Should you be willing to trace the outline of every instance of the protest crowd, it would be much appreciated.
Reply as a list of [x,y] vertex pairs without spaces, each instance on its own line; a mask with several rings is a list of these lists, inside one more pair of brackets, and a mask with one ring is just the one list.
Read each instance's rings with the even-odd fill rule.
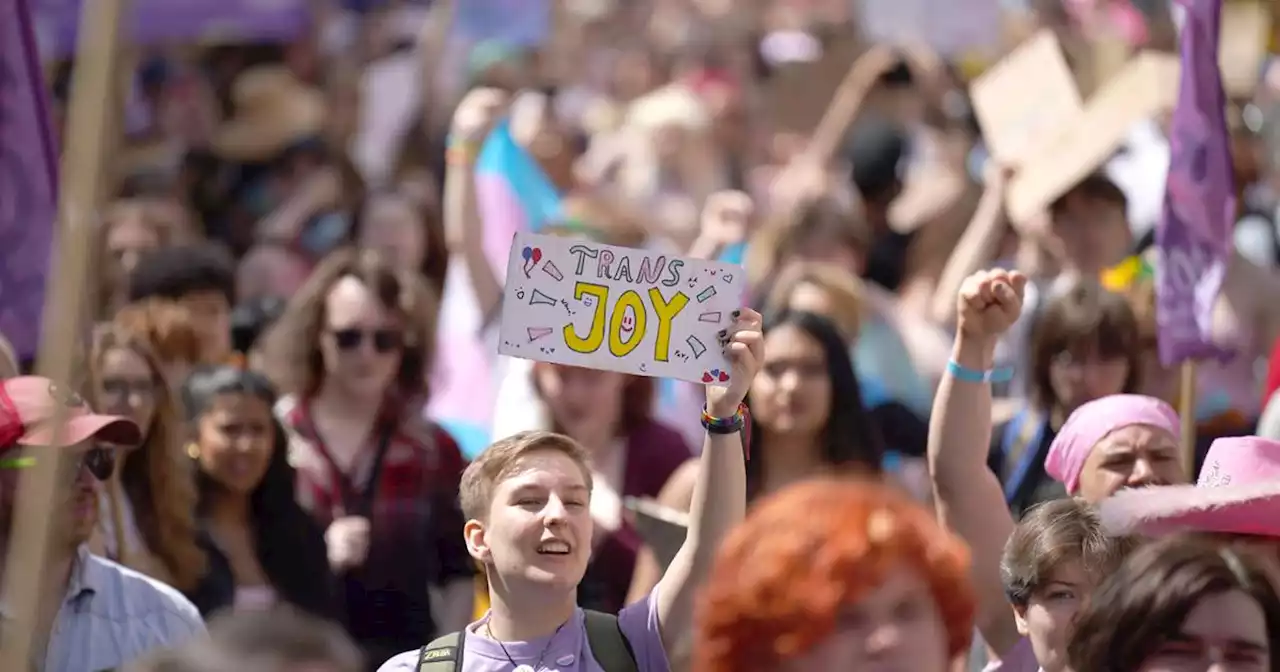
[[[1280,669],[1280,62],[1280,4],[1255,0],[284,0],[276,2],[0,0],[0,652],[21,651],[33,672],[872,672],[1272,672]],[[22,510],[47,523],[49,544],[32,549]],[[123,16],[93,40],[91,17]],[[60,284],[86,258],[84,287]],[[109,61],[99,88],[84,68]],[[83,147],[101,136],[101,158]]]

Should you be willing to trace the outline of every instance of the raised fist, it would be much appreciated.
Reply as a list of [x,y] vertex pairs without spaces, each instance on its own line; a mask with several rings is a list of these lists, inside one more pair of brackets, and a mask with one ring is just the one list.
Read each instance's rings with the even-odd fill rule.
[[996,269],[977,272],[965,279],[961,286],[957,300],[958,330],[963,336],[985,340],[996,340],[1020,317],[1027,278],[1021,273]]

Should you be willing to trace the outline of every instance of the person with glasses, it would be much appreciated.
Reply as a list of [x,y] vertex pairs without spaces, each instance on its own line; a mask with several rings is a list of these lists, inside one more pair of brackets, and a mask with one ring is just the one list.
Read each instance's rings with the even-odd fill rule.
[[329,567],[339,578],[345,599],[340,617],[372,663],[421,643],[423,635],[464,626],[471,614],[475,568],[465,548],[457,491],[466,462],[450,434],[424,418],[427,364],[434,358],[434,300],[420,277],[397,269],[375,250],[342,249],[323,259],[301,291],[293,296],[266,339],[263,353],[268,375],[284,395],[275,412],[290,436],[289,459],[297,471],[297,500],[324,530]]
[[183,448],[185,432],[175,393],[167,384],[163,366],[147,339],[120,327],[108,325],[95,332],[89,365],[92,402],[102,411],[127,418],[139,427],[141,441],[120,451],[114,471],[99,490],[100,516],[89,548],[94,552],[179,589],[202,609],[209,600],[207,541],[199,537],[195,516],[196,482]]
[[[68,451],[61,492],[66,497],[56,508],[50,551],[44,570],[46,579],[34,631],[31,666],[35,671],[98,670],[118,668],[156,649],[180,645],[206,631],[196,607],[174,588],[91,553],[86,543],[97,522],[99,485],[111,476],[118,447],[137,445],[142,439],[138,425],[123,417],[94,414],[87,403],[69,388],[42,377],[26,376],[0,381],[0,574],[8,560],[20,472],[54,450]],[[0,625],[15,615],[5,612],[5,598],[0,594]],[[59,414],[66,419],[65,427],[54,426]]]

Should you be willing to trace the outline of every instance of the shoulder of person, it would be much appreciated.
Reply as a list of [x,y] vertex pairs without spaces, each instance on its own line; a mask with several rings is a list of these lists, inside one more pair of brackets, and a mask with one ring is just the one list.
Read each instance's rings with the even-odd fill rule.
[[192,602],[175,588],[108,559],[87,552],[84,560],[88,565],[85,570],[93,573],[92,581],[98,586],[97,590],[106,590],[122,598],[122,603],[134,610],[133,616],[144,617],[154,614],[163,614],[174,618],[186,625],[193,632],[203,632],[206,628],[198,610]]

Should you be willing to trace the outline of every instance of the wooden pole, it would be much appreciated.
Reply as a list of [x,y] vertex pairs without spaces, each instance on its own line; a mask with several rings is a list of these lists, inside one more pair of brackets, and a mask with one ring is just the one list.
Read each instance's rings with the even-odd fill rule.
[[1196,362],[1189,360],[1182,362],[1180,369],[1179,402],[1179,414],[1181,423],[1182,445],[1182,462],[1184,470],[1191,482],[1195,482],[1196,435]]
[[[79,57],[73,74],[61,165],[58,224],[44,310],[37,372],[56,381],[71,381],[81,345],[82,326],[87,307],[88,266],[103,183],[104,158],[111,142],[109,114],[103,114],[103,107],[114,101],[115,73],[119,42],[118,29],[126,0],[95,0],[83,3],[77,52]],[[61,451],[46,450],[38,453],[34,467],[23,472],[20,481],[3,587],[12,619],[0,633],[0,670],[14,671],[30,669],[32,658],[43,659],[44,651],[35,651],[42,588],[47,581],[43,573],[48,560],[54,515],[63,504]],[[63,418],[55,422],[62,432]]]

